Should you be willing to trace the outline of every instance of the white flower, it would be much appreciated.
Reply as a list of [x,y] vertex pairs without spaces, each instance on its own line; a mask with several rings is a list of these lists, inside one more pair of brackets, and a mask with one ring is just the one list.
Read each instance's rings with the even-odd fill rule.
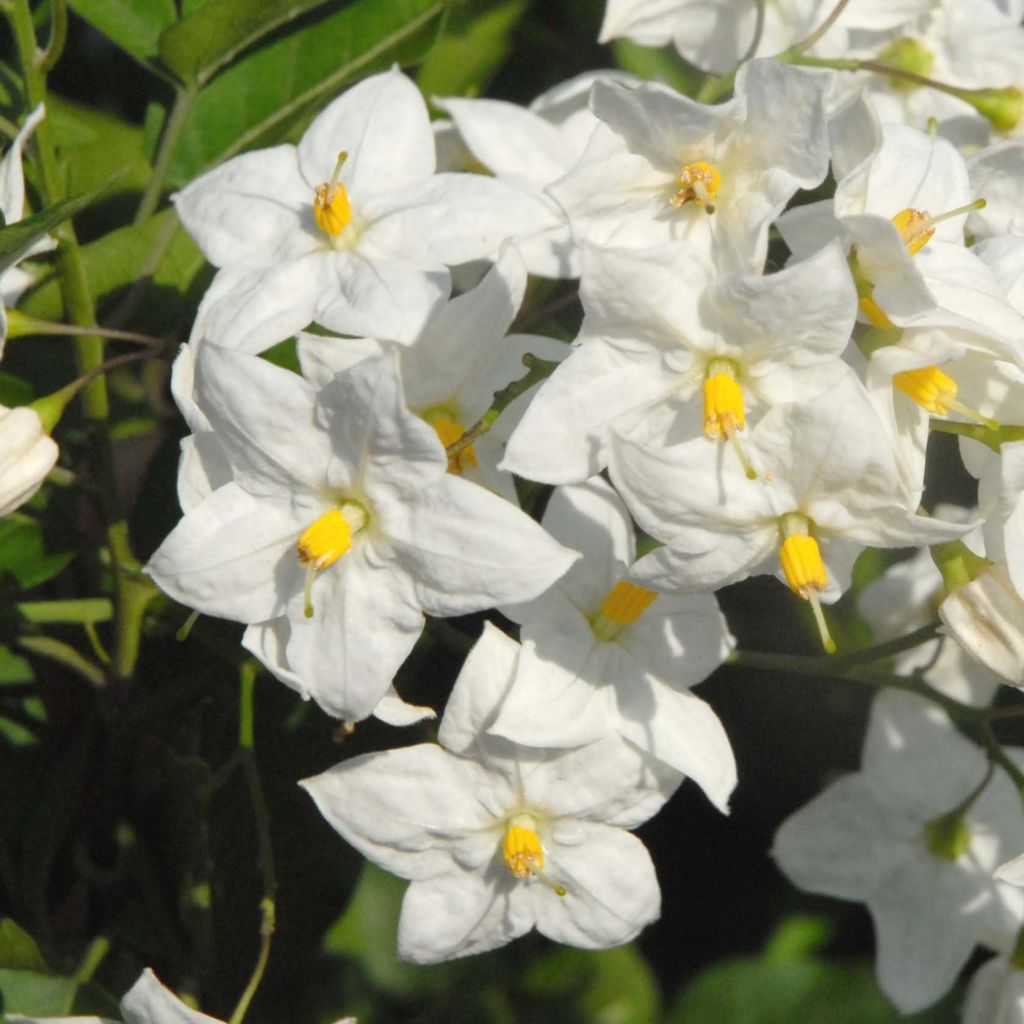
[[961,804],[986,778],[987,760],[983,751],[960,736],[942,710],[913,695],[888,693],[875,701],[859,773],[841,778],[781,825],[772,854],[793,883],[809,891],[866,903],[874,922],[877,940],[877,971],[881,988],[904,1014],[923,1009],[946,992],[978,943],[1004,948],[1012,941],[1024,915],[1024,893],[992,876],[999,863],[1024,845],[1024,821],[1016,788],[999,768],[965,812]]
[[566,208],[576,238],[602,245],[648,246],[683,237],[711,256],[721,269],[732,272],[760,272],[766,259],[768,227],[797,190],[818,185],[828,172],[828,145],[823,104],[827,78],[767,60],[746,63],[737,74],[734,98],[718,106],[701,105],[656,82],[632,88],[599,81],[594,86],[590,106],[600,121],[579,163],[548,191]]
[[1019,957],[1003,955],[991,959],[976,972],[969,985],[961,1019],[962,1024],[1024,1024],[1024,965],[1012,962]]
[[653,867],[644,845],[627,831],[656,812],[676,787],[679,777],[616,738],[574,750],[554,752],[521,747],[483,733],[514,671],[519,646],[489,625],[467,659],[446,709],[439,736],[442,746],[426,744],[359,756],[304,782],[326,819],[360,852],[390,872],[411,880],[403,902],[397,947],[402,958],[427,963],[494,949],[534,927],[551,939],[586,948],[603,948],[627,942],[659,915],[660,895]]
[[585,484],[556,489],[548,503],[542,523],[554,538],[584,555],[546,594],[525,605],[503,608],[504,613],[521,624],[522,651],[512,685],[490,730],[526,746],[577,747],[613,732],[695,780],[723,812],[736,782],[736,766],[726,733],[711,707],[688,691],[718,667],[735,645],[712,594],[660,594],[632,584],[625,575],[636,554],[633,527],[622,503],[606,482],[597,477]]
[[259,351],[315,321],[341,333],[407,342],[416,336],[430,312],[448,296],[449,277],[446,265],[496,254],[502,240],[534,226],[537,205],[496,180],[477,175],[435,174],[435,148],[425,103],[415,86],[397,70],[368,78],[343,94],[314,120],[297,146],[283,145],[238,156],[196,180],[175,197],[176,211],[207,257],[230,281],[205,314],[207,336],[226,346]]
[[[698,67],[720,75],[733,70],[747,53],[752,41],[757,18],[755,5],[726,0],[608,0],[599,39],[602,43],[621,36],[646,46],[662,46],[671,42],[685,59]],[[828,0],[775,0],[765,5],[761,38],[755,56],[769,56],[777,54],[810,35],[826,18],[835,5]],[[847,8],[824,39],[829,53],[845,54],[843,43],[851,29],[886,29],[900,24],[923,9],[930,0],[860,0]]]
[[[495,392],[524,375],[523,354],[530,353],[549,361],[561,360],[570,352],[567,344],[542,336],[506,333],[521,305],[528,275],[515,245],[504,246],[494,266],[475,288],[451,300],[427,323],[413,345],[401,347],[397,354],[406,399],[410,409],[432,425],[444,447],[456,442],[490,407]],[[518,504],[512,473],[498,469],[509,436],[521,418],[533,396],[525,393],[505,408],[490,430],[450,460],[449,469]],[[298,352],[304,376],[320,387],[338,372],[384,351],[385,346],[373,339],[342,339],[303,333],[298,336]]]
[[779,403],[809,400],[848,373],[840,357],[849,340],[856,313],[856,297],[840,247],[827,247],[810,259],[773,275],[717,275],[710,261],[685,243],[676,242],[641,250],[583,247],[584,274],[580,289],[586,318],[571,355],[542,386],[509,442],[503,466],[527,478],[552,483],[580,482],[605,467],[611,430],[650,441],[681,440],[701,434],[722,440],[743,432],[748,419]]
[[835,601],[846,588],[854,560],[864,546],[897,547],[946,540],[966,532],[968,527],[914,515],[908,506],[887,435],[863,389],[852,372],[831,390],[807,403],[776,406],[755,427],[746,443],[747,454],[761,476],[751,481],[736,460],[718,458],[715,450],[700,439],[660,450],[614,436],[609,464],[614,483],[641,527],[666,545],[644,556],[631,571],[634,580],[657,589],[697,590],[720,587],[756,574],[774,572],[800,596],[812,602],[827,647],[829,643],[817,601]]
[[984,569],[972,580],[956,588],[940,605],[939,614],[948,632],[967,653],[1011,685],[1024,689],[1024,600],[1015,588],[1004,566],[994,565]]
[[564,212],[543,190],[566,174],[583,153],[597,120],[586,104],[594,81],[609,81],[629,85],[639,84],[639,80],[621,71],[598,71],[581,74],[540,94],[526,108],[506,101],[483,98],[436,98],[432,101],[452,118],[452,126],[466,146],[466,154],[501,179],[536,195],[537,202],[546,207],[548,224],[531,238],[517,237],[517,243],[530,272],[545,277],[578,277],[578,256]]
[[575,558],[516,507],[450,473],[433,429],[406,410],[397,367],[390,355],[364,361],[317,392],[308,382],[261,359],[206,343],[197,352],[195,400],[219,440],[234,477],[193,506],[151,559],[147,570],[171,596],[203,612],[252,624],[248,644],[274,672],[340,718],[360,719],[371,713],[422,630],[425,613],[452,616],[535,595],[565,571]]
[[59,448],[46,431],[38,413],[31,407],[7,408],[0,405],[0,516],[6,516],[26,502],[37,492],[58,458]]

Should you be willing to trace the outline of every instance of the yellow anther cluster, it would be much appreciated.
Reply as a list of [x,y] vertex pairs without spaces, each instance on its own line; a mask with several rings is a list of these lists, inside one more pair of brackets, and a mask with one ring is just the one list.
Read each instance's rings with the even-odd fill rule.
[[544,856],[540,841],[532,822],[521,821],[517,818],[510,823],[506,830],[502,846],[503,859],[510,872],[516,879],[524,879],[543,871]]
[[352,221],[352,212],[350,200],[346,188],[339,180],[340,172],[348,157],[347,152],[341,152],[330,181],[316,185],[314,199],[314,218],[319,229],[330,237],[338,237]]
[[705,380],[703,388],[704,400],[704,433],[708,438],[717,440],[727,438],[737,430],[743,430],[746,424],[743,389],[731,371],[711,373]]
[[637,622],[646,610],[658,598],[658,593],[621,579],[614,586],[605,598],[600,611],[601,616],[620,626]]
[[785,538],[780,549],[780,560],[788,584],[793,591],[805,599],[826,589],[828,585],[827,574],[816,539],[808,535],[794,533]]
[[[430,421],[442,445],[447,448],[461,439],[465,432],[465,428],[456,420],[444,414],[431,417]],[[469,444],[448,458],[448,472],[455,474],[462,474],[468,469],[478,467],[478,458],[473,445]]]
[[305,567],[311,566],[316,570],[324,569],[333,564],[351,548],[352,536],[351,526],[340,508],[333,508],[319,517],[300,535],[297,547],[300,564]]
[[955,402],[959,388],[955,381],[936,366],[928,366],[898,373],[893,376],[893,387],[913,400],[928,412],[934,415],[947,415]]
[[715,212],[715,201],[722,184],[722,173],[713,165],[705,161],[696,161],[685,166],[678,177],[679,190],[669,199],[671,206],[678,209],[691,202],[695,202],[702,206],[709,215]]
[[934,234],[934,225],[936,221],[927,212],[908,208],[899,212],[892,218],[892,222],[899,231],[908,251],[912,255],[921,250]]

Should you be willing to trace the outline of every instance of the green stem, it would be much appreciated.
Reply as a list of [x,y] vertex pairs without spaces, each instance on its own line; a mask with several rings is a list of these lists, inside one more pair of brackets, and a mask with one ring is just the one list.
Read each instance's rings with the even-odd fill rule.
[[833,26],[842,14],[850,0],[838,0],[838,2],[823,22],[807,37],[790,48],[789,53],[801,53],[809,49],[817,43]]
[[446,448],[446,453],[449,459],[453,457],[487,433],[508,406],[537,383],[551,375],[560,363],[553,361],[544,360],[528,352],[522,358],[523,365],[529,369],[522,378],[512,382],[493,394],[492,404],[476,423],[457,440]]
[[[106,380],[99,373],[82,392],[83,409],[91,427],[95,470],[99,482],[100,509],[106,528],[113,576],[117,629],[112,669],[115,679],[126,680],[133,674],[140,638],[121,632],[125,627],[141,626],[141,617],[121,607],[130,600],[124,573],[139,567],[129,546],[127,527],[120,512],[117,481],[109,433],[109,402]],[[54,231],[59,243],[57,263],[65,309],[73,324],[87,328],[96,326],[95,312],[84,264],[72,223],[68,220]],[[38,46],[28,0],[12,0],[6,12],[10,19],[23,74],[28,105],[32,108],[46,101],[46,75],[40,66]],[[41,175],[41,190],[45,204],[50,206],[64,198],[64,190],[48,120],[44,119],[36,129],[35,138]],[[92,333],[75,339],[76,358],[80,375],[97,369],[104,363],[104,341]]]
[[114,340],[133,342],[156,348],[161,348],[165,345],[161,339],[140,332],[128,331],[96,325],[87,328],[34,318],[16,310],[7,310],[8,324],[7,342],[26,336],[39,335],[77,337],[90,334]]
[[155,212],[160,200],[173,155],[199,92],[199,86],[194,82],[183,86],[178,89],[172,109],[165,126],[154,162],[153,171],[136,213],[135,220],[136,224],[146,220]]
[[957,435],[970,438],[986,445],[998,453],[1001,449],[1002,444],[1016,442],[1024,440],[1024,426],[1014,425],[1003,425],[997,429],[993,429],[980,424],[963,423],[941,419],[932,419],[929,426],[932,431]]
[[79,985],[89,982],[111,948],[110,940],[104,934],[96,937],[87,949],[79,966],[75,972],[74,979]]
[[39,69],[44,75],[52,70],[59,60],[63,52],[66,41],[67,31],[67,0],[51,0],[51,14],[50,37],[45,51],[39,55],[38,64]]
[[260,948],[252,974],[227,1024],[241,1023],[260,984],[268,961],[276,917],[275,898],[276,880],[267,808],[260,783],[255,760],[254,729],[254,689],[259,665],[250,659],[243,663],[240,673],[239,734],[239,754],[254,813],[258,846],[257,863],[263,886],[263,895],[260,902]]
[[44,601],[34,601],[20,602],[14,607],[20,617],[27,622],[35,624],[70,623],[89,624],[108,621],[113,617],[113,605],[107,598],[85,598],[79,599]]

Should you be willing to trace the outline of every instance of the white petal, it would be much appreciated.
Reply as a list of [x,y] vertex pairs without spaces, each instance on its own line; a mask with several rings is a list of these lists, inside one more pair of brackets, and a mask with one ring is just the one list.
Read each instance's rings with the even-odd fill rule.
[[122,999],[121,1008],[126,1024],[219,1024],[215,1019],[188,1007],[161,984],[151,969],[147,968]]

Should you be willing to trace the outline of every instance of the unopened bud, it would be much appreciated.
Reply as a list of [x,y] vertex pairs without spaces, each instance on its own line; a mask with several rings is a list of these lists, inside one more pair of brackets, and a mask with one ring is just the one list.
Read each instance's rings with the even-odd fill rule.
[[1024,116],[1024,95],[1019,88],[1013,86],[1000,89],[965,90],[957,96],[973,106],[980,114],[986,118],[997,131],[1007,132],[1016,128]]

